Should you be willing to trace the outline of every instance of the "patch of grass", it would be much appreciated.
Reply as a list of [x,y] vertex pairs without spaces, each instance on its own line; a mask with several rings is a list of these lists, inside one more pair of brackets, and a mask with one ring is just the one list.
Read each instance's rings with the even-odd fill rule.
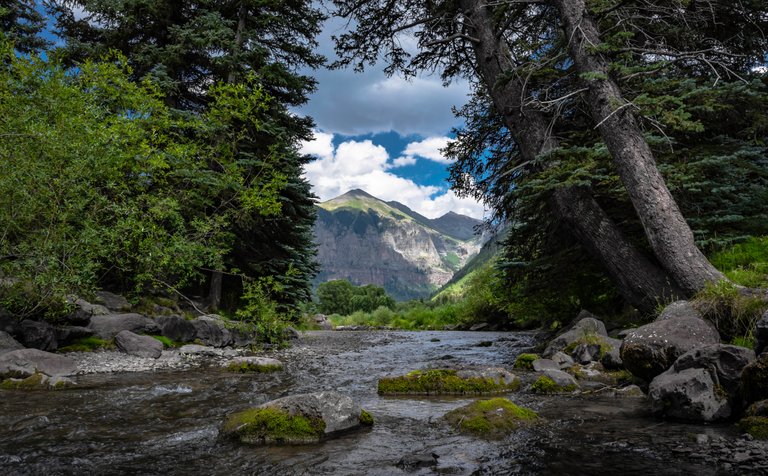
[[479,394],[500,393],[519,389],[519,380],[515,380],[512,384],[506,384],[501,381],[496,381],[490,378],[462,378],[458,376],[456,370],[436,369],[434,370],[413,371],[404,376],[380,379],[378,383],[378,393],[391,395],[404,394],[419,394],[430,395],[453,394]]
[[756,416],[750,416],[744,418],[739,421],[739,428],[743,431],[758,439],[764,440],[768,439],[768,417]]
[[64,381],[60,381],[53,385],[50,382],[42,373],[36,372],[27,378],[19,379],[14,379],[10,378],[5,380],[0,381],[0,389],[5,390],[57,390],[65,387],[68,385]]
[[453,410],[445,415],[446,420],[452,425],[464,433],[468,433],[485,438],[500,438],[520,427],[536,421],[540,418],[536,412],[516,405],[507,399],[503,398],[493,398],[495,399],[477,401],[463,407]]
[[225,369],[230,372],[241,373],[269,373],[283,370],[283,367],[279,365],[261,365],[251,362],[232,362]]
[[573,392],[577,388],[575,385],[571,384],[564,386],[557,385],[551,378],[544,376],[540,376],[534,383],[531,388],[532,391],[536,393],[546,394],[561,393],[566,393]]
[[754,349],[756,342],[754,335],[750,332],[747,336],[738,336],[731,339],[730,344],[733,345],[743,347],[750,349]]
[[523,353],[518,356],[515,361],[513,367],[516,369],[533,370],[533,361],[534,361],[540,358],[538,354],[528,353]]
[[184,344],[174,341],[166,336],[158,335],[151,335],[151,337],[152,337],[159,341],[163,344],[165,348],[174,348],[179,347]]
[[407,330],[440,330],[448,326],[454,326],[464,323],[460,310],[460,306],[456,304],[446,304],[424,303],[415,301],[401,304],[394,311],[384,306],[378,308],[370,313],[358,311],[346,316],[335,314],[330,315],[329,319],[334,326],[363,326],[380,327]]
[[768,287],[768,236],[751,238],[745,242],[736,244],[713,254],[709,258],[711,263],[728,277],[732,281],[743,286],[755,288],[763,288]]
[[374,424],[374,419],[372,415],[368,412],[366,410],[362,410],[360,415],[359,418],[360,423],[365,426],[373,426]]
[[94,336],[79,339],[67,346],[59,348],[59,352],[90,352],[102,349],[114,349],[115,345],[113,340],[104,340]]
[[756,296],[745,295],[736,285],[727,281],[722,281],[715,284],[707,284],[705,288],[694,297],[692,303],[702,314],[706,318],[713,323],[725,341],[730,341],[737,337],[747,339],[751,334],[756,323],[768,308],[768,301]]
[[325,428],[325,422],[320,418],[310,418],[300,415],[290,415],[287,411],[276,408],[265,407],[252,409],[232,414],[226,420],[222,430],[224,434],[239,439],[242,443],[259,444],[281,443],[286,444],[301,444],[319,441],[324,434]]

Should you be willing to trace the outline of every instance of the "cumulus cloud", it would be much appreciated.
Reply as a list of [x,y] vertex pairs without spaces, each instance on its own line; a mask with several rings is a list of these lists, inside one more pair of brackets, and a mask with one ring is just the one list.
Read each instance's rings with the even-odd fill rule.
[[392,165],[387,152],[382,146],[374,144],[369,140],[359,141],[350,140],[333,147],[331,134],[317,133],[315,139],[302,145],[302,152],[313,155],[318,158],[305,166],[305,175],[313,186],[313,191],[323,201],[329,200],[350,190],[359,188],[385,201],[396,200],[428,218],[436,218],[450,211],[481,219],[484,213],[483,205],[472,199],[456,197],[455,192],[442,190],[437,186],[420,185],[409,179],[396,175],[390,171]]
[[417,160],[414,156],[402,156],[397,158],[392,161],[391,168],[395,168],[402,167],[415,164]]
[[440,163],[445,164],[451,163],[451,160],[448,159],[439,151],[445,148],[452,139],[443,136],[441,137],[431,137],[419,142],[412,142],[407,145],[405,151],[403,152],[405,156],[414,157],[420,157]]

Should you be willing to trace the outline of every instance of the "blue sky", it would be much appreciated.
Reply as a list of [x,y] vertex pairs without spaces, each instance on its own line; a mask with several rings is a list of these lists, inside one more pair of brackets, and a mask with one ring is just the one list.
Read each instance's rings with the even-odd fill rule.
[[[361,74],[350,70],[324,70],[308,72],[318,80],[318,90],[310,98],[308,104],[297,112],[313,116],[317,126],[315,140],[303,146],[304,151],[318,158],[306,167],[306,174],[317,195],[324,201],[358,187],[384,200],[396,200],[432,219],[451,211],[479,218],[483,216],[483,206],[472,199],[460,199],[449,189],[447,168],[448,162],[439,151],[450,138],[451,129],[460,124],[451,112],[452,106],[461,106],[466,102],[470,87],[461,81],[445,88],[438,76],[421,76],[408,81],[400,77],[385,77],[381,63]],[[342,31],[344,23],[337,19],[330,19],[318,39],[320,44],[318,51],[332,61],[336,58],[330,36]]]

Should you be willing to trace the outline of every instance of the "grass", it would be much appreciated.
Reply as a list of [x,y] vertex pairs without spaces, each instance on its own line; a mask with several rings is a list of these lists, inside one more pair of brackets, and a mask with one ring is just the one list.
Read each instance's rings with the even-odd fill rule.
[[527,353],[523,353],[518,356],[515,361],[513,367],[517,369],[529,370],[533,370],[533,362],[541,357],[537,354]]
[[460,312],[460,306],[456,304],[437,305],[429,303],[413,302],[400,305],[398,309],[394,311],[386,307],[382,306],[370,313],[359,311],[346,316],[341,316],[337,314],[330,315],[329,319],[334,326],[366,326],[408,330],[438,330],[443,329],[447,326],[453,326],[463,324],[465,320]]
[[230,372],[241,373],[269,373],[283,370],[282,365],[259,365],[252,362],[232,362],[225,369]]
[[277,408],[266,407],[247,410],[232,414],[226,419],[223,428],[223,433],[228,436],[235,437],[244,443],[259,444],[281,443],[288,444],[299,444],[319,441],[324,434],[325,428],[325,422],[320,418],[309,418],[302,415],[290,415],[287,411]]
[[568,393],[576,390],[576,386],[572,384],[564,386],[557,385],[551,378],[544,376],[540,376],[534,383],[530,389],[535,393],[545,394],[560,393]]
[[768,288],[768,236],[754,237],[713,254],[709,258],[712,264],[721,271],[732,281],[743,286],[754,288]]
[[768,308],[768,302],[759,297],[746,295],[734,284],[727,281],[722,281],[716,284],[707,284],[705,288],[694,297],[692,303],[707,319],[713,323],[725,341],[731,341],[740,337],[742,343],[749,342],[756,323]]
[[362,410],[360,415],[359,418],[361,425],[366,426],[373,426],[374,424],[374,419],[372,415],[368,412],[364,410]]
[[536,412],[516,405],[507,399],[503,398],[493,398],[495,399],[477,401],[463,407],[453,410],[445,415],[445,419],[453,426],[457,428],[462,432],[485,438],[500,438],[522,426],[530,424],[538,420],[539,416]]
[[765,440],[768,439],[768,417],[756,416],[749,416],[739,420],[739,425],[740,429],[757,439]]
[[159,335],[151,335],[151,338],[152,337],[159,341],[163,344],[165,348],[174,348],[179,347],[184,344],[182,344],[171,339],[165,336]]
[[519,379],[510,384],[488,378],[471,377],[467,378],[459,377],[456,370],[440,369],[413,371],[403,376],[387,378],[383,378],[378,381],[378,393],[385,395],[401,395],[410,394],[433,395],[456,394],[481,394],[500,393],[519,389]]
[[101,349],[115,349],[114,341],[110,340],[104,340],[94,336],[79,339],[67,346],[57,349],[61,352],[90,352]]

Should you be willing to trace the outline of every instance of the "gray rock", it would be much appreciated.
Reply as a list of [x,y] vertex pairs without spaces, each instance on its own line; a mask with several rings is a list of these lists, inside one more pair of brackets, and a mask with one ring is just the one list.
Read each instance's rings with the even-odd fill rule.
[[617,343],[609,351],[604,353],[600,361],[604,368],[608,370],[620,370],[624,368],[623,360],[621,358],[620,348],[621,348],[622,341],[616,340]]
[[176,342],[192,342],[197,336],[196,329],[192,322],[178,315],[172,315],[168,316],[158,316],[154,319],[160,329],[160,334]]
[[493,367],[487,367],[489,368],[460,370],[456,374],[456,376],[463,379],[476,378],[490,379],[497,383],[501,384],[510,385],[519,380],[517,376],[503,368]]
[[640,398],[645,397],[645,395],[640,387],[636,385],[629,385],[619,389],[615,391],[615,396],[625,398]]
[[532,362],[532,366],[533,370],[538,372],[542,372],[546,370],[560,370],[561,368],[559,364],[553,360],[549,359],[537,359]]
[[155,334],[160,334],[160,329],[156,322],[143,315],[134,313],[120,314],[94,315],[88,327],[93,330],[98,337],[106,340],[114,338],[121,331],[126,330],[134,333]]
[[122,330],[115,337],[115,345],[122,351],[130,355],[141,357],[154,358],[158,358],[162,355],[163,345],[160,341],[152,337],[143,335],[139,335],[127,330]]
[[[278,441],[270,438],[269,434],[255,434],[247,429],[247,424],[234,427],[226,423],[222,433],[238,437],[242,442],[256,444],[285,443],[289,444],[300,443],[307,443],[319,441],[320,437],[360,427],[361,407],[353,401],[351,397],[331,391],[317,393],[294,395],[285,397],[262,404],[255,408],[272,408],[282,410],[293,416],[302,416],[312,421],[320,419],[325,423],[323,434],[316,437],[303,436],[296,439],[282,438]],[[230,417],[237,421],[237,414]]]
[[755,326],[754,334],[756,341],[755,347],[754,349],[756,354],[759,355],[768,347],[768,311],[766,311],[758,321]]
[[313,318],[314,322],[319,326],[321,330],[332,330],[333,326],[326,315],[322,314],[316,314]]
[[39,349],[46,351],[55,351],[58,347],[58,343],[56,335],[56,331],[54,327],[46,322],[29,320],[25,320],[20,323],[22,337],[22,341],[26,347]]
[[254,368],[254,370],[259,369],[265,369],[270,371],[283,368],[284,366],[282,362],[274,358],[250,356],[245,356],[241,357],[237,357],[229,361],[223,363],[222,367],[235,367],[243,365],[246,365]]
[[624,329],[618,332],[617,335],[618,338],[621,339],[625,338],[629,333],[635,330],[635,328],[631,328],[627,329]]
[[73,312],[67,317],[67,321],[75,325],[79,325],[84,326],[88,325],[93,316],[100,315],[108,315],[112,312],[104,306],[97,304],[92,304],[82,299],[72,296],[67,300],[76,307]]
[[254,332],[247,332],[238,328],[230,329],[230,331],[232,338],[232,344],[236,347],[246,347],[252,345],[256,343],[257,337]]
[[75,341],[79,339],[90,337],[94,335],[94,330],[80,326],[62,326],[56,328],[56,337],[60,348],[71,344]]
[[395,466],[408,471],[412,471],[421,468],[425,468],[432,467],[437,465],[439,456],[434,453],[428,454],[414,454],[403,456]]
[[285,328],[284,332],[284,336],[286,340],[294,340],[299,338],[300,337],[300,333],[294,328],[289,326]]
[[196,331],[196,336],[206,345],[216,347],[225,347],[230,345],[234,342],[230,331],[224,327],[223,320],[221,317],[214,314],[197,317],[192,323]]
[[600,321],[592,317],[585,317],[577,322],[571,329],[554,338],[549,344],[542,355],[547,358],[551,357],[555,353],[564,349],[570,345],[583,339],[587,336],[607,336],[605,325]]
[[22,349],[25,347],[14,339],[11,335],[4,331],[0,331],[0,355],[9,352],[16,350]]
[[487,330],[489,324],[485,322],[481,323],[478,323],[473,325],[468,329],[471,331],[476,331]]
[[65,356],[44,351],[37,349],[20,349],[0,355],[0,376],[5,377],[17,377],[25,378],[30,376],[37,372],[53,377],[70,375],[75,372],[76,368],[75,361]]
[[704,319],[700,312],[693,307],[690,302],[683,300],[676,301],[667,305],[656,319],[657,321],[684,318],[691,318]]
[[575,363],[573,359],[568,355],[562,352],[556,352],[549,358],[553,361],[558,364],[560,370],[564,369],[569,368]]
[[125,297],[106,291],[98,291],[96,295],[98,303],[104,306],[111,311],[126,312],[130,311],[132,307]]
[[577,363],[584,365],[600,359],[601,352],[601,348],[599,344],[579,344],[574,349],[571,355]]
[[543,372],[543,375],[550,379],[557,385],[561,387],[567,387],[572,386],[577,389],[579,386],[577,382],[573,376],[567,373],[560,370],[547,370]]
[[740,382],[741,373],[746,366],[756,360],[754,351],[743,347],[723,344],[714,344],[697,348],[685,353],[675,361],[673,368],[678,372],[691,368],[702,368],[709,371],[714,381],[724,388],[731,396],[735,396]]
[[723,395],[718,390],[708,371],[700,368],[688,368],[679,372],[674,369],[670,369],[654,378],[649,387],[648,397],[651,404],[652,411],[657,414],[686,420],[708,422],[726,419],[731,415],[731,407],[727,395]]
[[20,330],[19,321],[16,316],[15,316],[0,306],[0,330],[14,336],[20,335]]
[[625,339],[621,347],[620,355],[626,369],[636,376],[647,381],[651,380],[656,376],[669,369],[678,357],[691,350],[708,345],[719,343],[720,337],[716,330],[708,323],[701,319],[693,317],[679,317],[662,320],[658,320],[633,330]]
[[233,357],[238,355],[237,351],[233,349],[223,349],[195,344],[188,344],[178,348],[179,355],[214,357]]

